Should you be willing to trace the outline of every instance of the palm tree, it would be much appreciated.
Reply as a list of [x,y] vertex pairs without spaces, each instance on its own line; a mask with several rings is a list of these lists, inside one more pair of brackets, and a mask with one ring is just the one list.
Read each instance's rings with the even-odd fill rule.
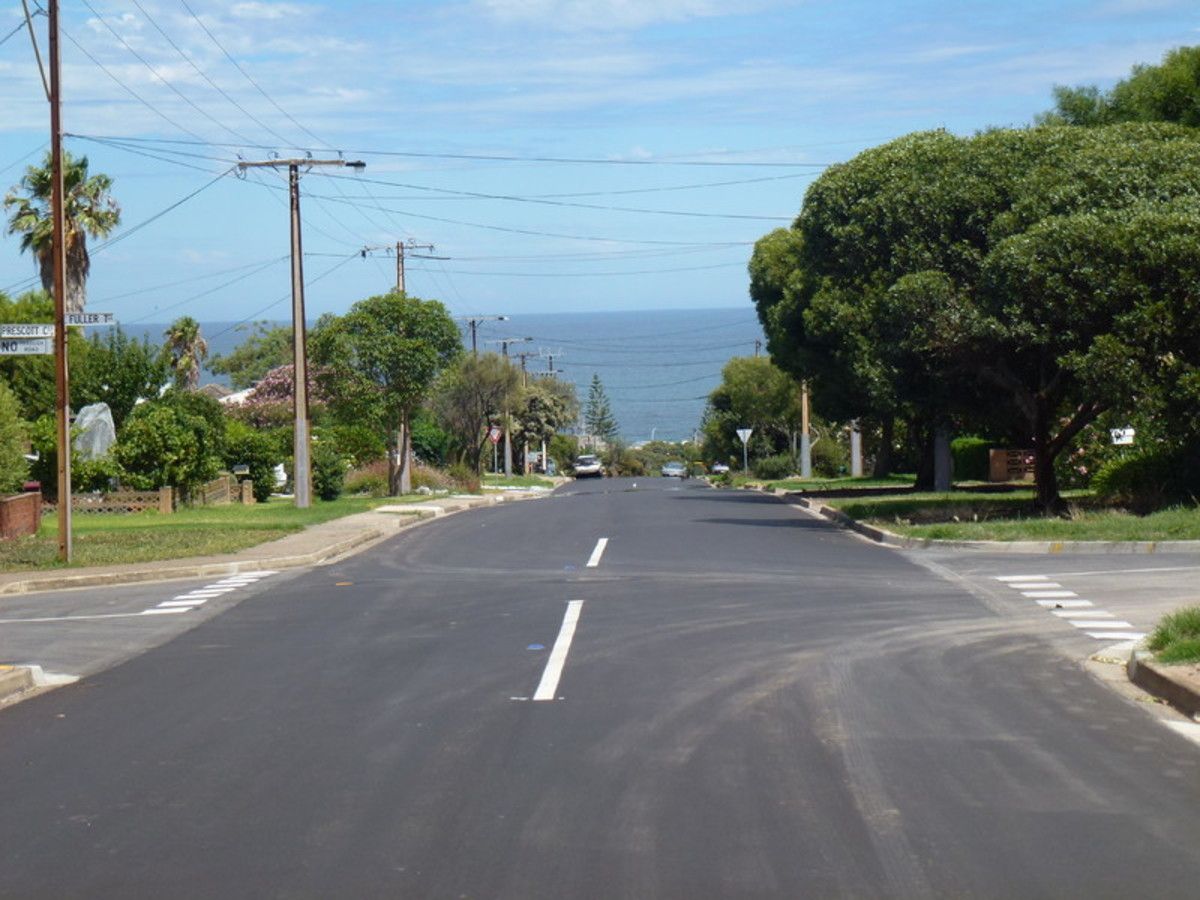
[[[82,312],[86,302],[86,280],[91,266],[85,242],[87,237],[103,238],[120,223],[120,208],[109,194],[113,179],[103,173],[89,177],[87,156],[77,158],[64,151],[63,161],[66,261],[65,305],[68,312]],[[51,198],[52,194],[51,157],[49,153],[43,166],[30,166],[21,181],[4,199],[5,208],[12,211],[8,223],[8,234],[21,234],[21,250],[32,252],[38,263],[43,288],[49,292],[53,287],[52,222]]]
[[200,332],[200,324],[188,315],[175,320],[164,334],[165,341],[163,350],[173,371],[176,386],[183,389],[194,390],[198,387],[202,362],[208,352],[207,344]]

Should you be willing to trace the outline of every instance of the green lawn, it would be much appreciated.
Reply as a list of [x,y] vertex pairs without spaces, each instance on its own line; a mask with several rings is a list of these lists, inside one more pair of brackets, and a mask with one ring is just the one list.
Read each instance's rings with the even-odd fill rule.
[[850,477],[832,478],[789,479],[764,483],[766,488],[792,491],[815,491],[844,490],[860,488],[911,488],[915,481],[915,475],[904,474],[877,478],[867,476],[854,478]]
[[1033,491],[1019,491],[1000,495],[969,493],[937,494],[927,493],[861,498],[835,498],[825,502],[855,519],[879,526],[895,533],[921,539],[1012,541],[1021,540],[1064,541],[1072,540],[1115,541],[1200,540],[1200,507],[1178,507],[1140,516],[1118,510],[1095,508],[1093,499],[1086,492],[1065,492],[1064,497],[1075,506],[1069,518],[1037,516],[1032,507]]
[[[350,497],[328,502],[316,500],[308,510],[296,509],[291,500],[279,498],[249,507],[236,504],[179,510],[169,516],[153,511],[128,515],[104,514],[73,516],[73,567],[127,563],[231,553],[293,533],[311,525],[374,508],[378,505],[425,500],[417,495],[401,498]],[[58,559],[57,520],[53,515],[44,517],[38,535],[0,543],[0,571],[58,568],[62,566]]]

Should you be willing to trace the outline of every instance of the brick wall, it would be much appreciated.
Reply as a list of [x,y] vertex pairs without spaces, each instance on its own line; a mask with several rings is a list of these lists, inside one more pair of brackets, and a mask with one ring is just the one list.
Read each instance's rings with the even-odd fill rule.
[[42,499],[40,492],[30,492],[22,494],[4,497],[0,497],[0,541],[37,533],[40,522]]

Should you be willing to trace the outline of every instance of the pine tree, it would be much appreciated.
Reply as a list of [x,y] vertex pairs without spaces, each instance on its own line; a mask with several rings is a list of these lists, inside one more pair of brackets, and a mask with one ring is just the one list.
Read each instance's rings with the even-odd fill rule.
[[590,435],[606,442],[610,442],[617,437],[619,428],[613,415],[610,403],[598,374],[594,374],[590,387],[584,414],[584,421]]

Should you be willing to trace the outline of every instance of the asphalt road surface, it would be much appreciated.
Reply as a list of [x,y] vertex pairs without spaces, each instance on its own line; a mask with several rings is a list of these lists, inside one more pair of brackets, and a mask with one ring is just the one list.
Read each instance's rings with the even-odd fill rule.
[[[1003,572],[937,569],[861,540],[768,497],[649,477],[576,483],[543,502],[506,505],[438,520],[338,564],[237,586],[190,629],[142,654],[0,713],[0,897],[773,898],[832,897],[1195,897],[1200,883],[1200,749],[1091,677],[1044,629],[1050,613],[1008,614],[1002,581],[993,599],[968,582]],[[159,586],[157,599],[140,587],[125,606],[168,600],[178,588]],[[8,627],[61,629],[65,649],[73,622]]]

